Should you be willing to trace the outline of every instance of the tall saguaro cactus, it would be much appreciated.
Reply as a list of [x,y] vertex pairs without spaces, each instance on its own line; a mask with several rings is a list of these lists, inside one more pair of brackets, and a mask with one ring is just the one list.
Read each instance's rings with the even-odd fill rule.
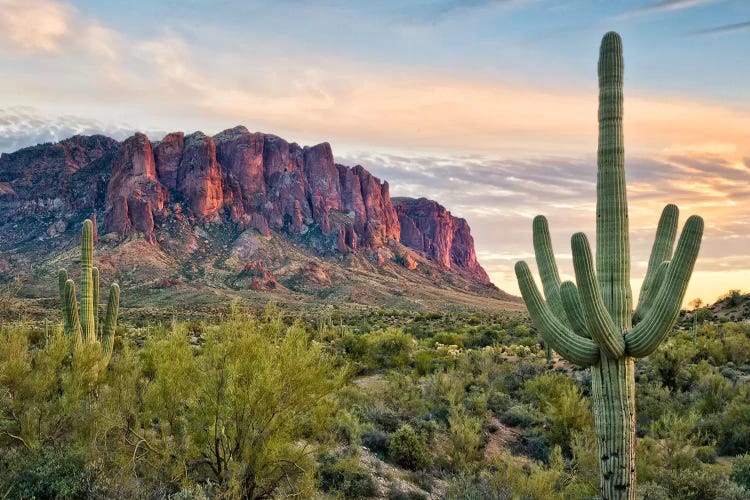
[[[75,336],[78,346],[84,342],[92,344],[100,343],[106,363],[111,358],[117,321],[117,315],[119,307],[120,290],[117,282],[111,285],[107,309],[104,321],[100,329],[98,312],[99,292],[99,273],[97,268],[93,266],[93,222],[88,219],[84,221],[81,236],[81,282],[80,315],[79,314],[74,280],[68,278],[68,272],[64,269],[60,270],[58,276],[59,291],[65,334]],[[100,341],[96,338],[100,334]]]
[[675,323],[699,249],[703,230],[703,220],[696,215],[688,218],[673,254],[679,212],[675,205],[666,205],[661,216],[637,307],[633,312],[630,282],[630,260],[622,120],[623,98],[623,71],[621,39],[617,33],[609,32],[602,38],[598,68],[599,80],[599,131],[596,224],[597,251],[595,265],[587,237],[582,233],[574,234],[571,241],[576,284],[570,281],[561,282],[553,254],[547,221],[543,216],[535,217],[533,224],[534,251],[544,290],[542,297],[525,262],[518,262],[515,267],[520,289],[533,323],[547,341],[561,356],[578,365],[590,367],[592,372],[592,399],[600,463],[600,494],[603,499],[634,499],[636,490],[635,455],[635,403],[634,358],[647,356],[656,349]]

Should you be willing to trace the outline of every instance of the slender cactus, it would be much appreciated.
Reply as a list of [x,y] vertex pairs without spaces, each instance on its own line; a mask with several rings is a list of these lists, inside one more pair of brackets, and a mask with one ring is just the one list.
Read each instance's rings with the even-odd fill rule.
[[80,345],[84,342],[91,344],[100,344],[106,364],[111,357],[116,327],[120,293],[118,283],[113,283],[110,288],[109,300],[103,325],[101,329],[101,341],[96,340],[99,333],[99,273],[97,268],[93,266],[93,225],[92,220],[84,220],[81,236],[81,292],[80,315],[76,295],[75,284],[73,280],[68,278],[68,274],[65,269],[61,269],[58,274],[59,290],[65,335],[75,336],[76,344]]
[[609,32],[602,39],[598,69],[599,77],[599,144],[598,151],[596,261],[584,233],[574,234],[571,241],[576,284],[569,281],[561,283],[554,259],[546,218],[538,215],[533,222],[534,249],[546,300],[541,295],[525,262],[518,262],[515,268],[521,292],[535,326],[551,346],[570,362],[592,369],[592,398],[600,462],[600,494],[603,499],[634,499],[636,491],[635,455],[635,403],[634,358],[647,356],[654,351],[674,326],[699,250],[704,221],[696,215],[688,218],[673,255],[678,218],[678,207],[670,204],[665,207],[660,220],[637,306],[633,312],[630,282],[630,257],[622,123],[623,95],[623,72],[621,39],[617,33]]

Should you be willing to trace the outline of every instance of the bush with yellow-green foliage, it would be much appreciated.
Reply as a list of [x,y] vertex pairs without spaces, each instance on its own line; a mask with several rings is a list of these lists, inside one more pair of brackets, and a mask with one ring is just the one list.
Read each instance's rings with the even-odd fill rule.
[[264,498],[274,495],[310,495],[315,487],[315,455],[321,442],[328,439],[331,399],[344,380],[333,359],[300,323],[287,325],[279,318],[262,319],[234,313],[228,321],[206,327],[199,346],[191,344],[182,324],[168,330],[152,330],[144,347],[136,351],[127,343],[115,351],[108,369],[100,370],[102,350],[92,348],[83,355],[71,355],[70,340],[57,330],[45,336],[36,344],[30,343],[32,328],[26,325],[4,326],[0,332],[0,452],[12,452],[21,457],[0,480],[0,489],[11,498],[24,497],[14,479],[24,475],[23,465],[45,448],[73,450],[89,468],[95,467],[99,486],[111,497],[161,496],[199,485],[214,495],[242,498]]

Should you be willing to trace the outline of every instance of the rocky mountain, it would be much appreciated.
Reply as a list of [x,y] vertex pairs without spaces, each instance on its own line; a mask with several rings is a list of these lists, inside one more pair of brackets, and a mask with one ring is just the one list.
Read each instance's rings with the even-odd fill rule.
[[[350,167],[336,164],[328,142],[305,148],[273,135],[251,132],[240,125],[215,135],[171,133],[156,142],[139,133],[121,142],[102,136],[76,136],[57,143],[31,147],[0,156],[0,267],[5,275],[43,276],[68,259],[83,218],[94,216],[98,222],[100,267],[133,288],[159,290],[164,300],[165,290],[210,290],[220,295],[247,292],[310,297],[366,303],[419,302],[419,292],[409,299],[407,290],[447,290],[514,300],[494,287],[477,260],[469,225],[433,200],[390,197],[388,182],[382,182],[360,166]],[[45,296],[30,283],[25,290],[29,296]],[[371,288],[357,290],[363,283]]]

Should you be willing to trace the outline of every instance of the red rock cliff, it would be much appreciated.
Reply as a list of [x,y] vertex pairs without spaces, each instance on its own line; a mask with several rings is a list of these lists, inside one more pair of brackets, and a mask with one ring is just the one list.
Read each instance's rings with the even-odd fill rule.
[[423,198],[416,199],[408,198],[395,198],[393,202],[396,208],[401,228],[401,242],[405,245],[420,252],[448,268],[461,270],[468,273],[477,280],[489,283],[489,277],[477,260],[473,240],[468,223],[464,219],[455,217],[443,206],[434,201]]
[[[105,217],[101,232],[142,233],[155,245],[155,234],[171,215],[181,212],[195,223],[232,222],[241,230],[253,228],[269,237],[273,231],[294,238],[312,231],[318,242],[315,250],[323,254],[348,253],[364,249],[377,249],[400,242],[448,268],[458,270],[479,282],[489,282],[486,274],[477,261],[467,221],[452,216],[443,206],[428,200],[390,199],[389,186],[358,165],[352,168],[336,164],[328,142],[305,148],[273,135],[251,132],[240,125],[211,137],[199,131],[186,136],[183,132],[170,133],[154,144],[140,132],[120,143],[102,136],[78,136],[53,144],[40,145],[0,156],[0,244],[36,237],[48,237],[66,230],[68,222],[98,212]],[[4,225],[31,217],[41,221],[39,234],[5,235]]]

